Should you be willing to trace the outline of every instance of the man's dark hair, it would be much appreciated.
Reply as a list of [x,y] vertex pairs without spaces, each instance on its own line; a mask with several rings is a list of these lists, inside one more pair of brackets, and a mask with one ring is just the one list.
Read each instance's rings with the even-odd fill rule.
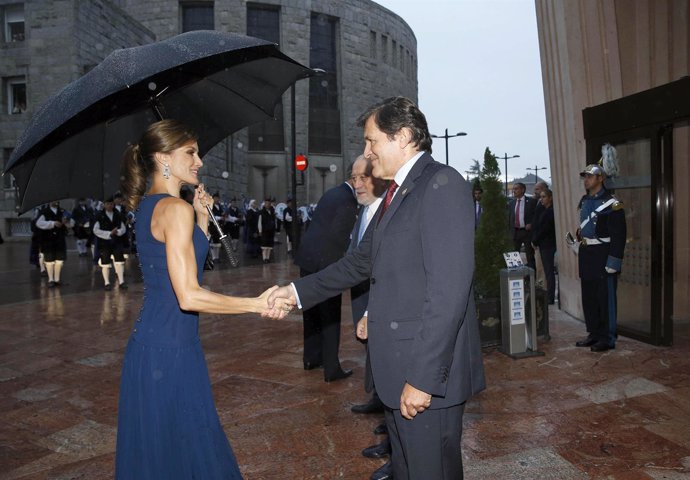
[[413,102],[407,98],[399,96],[386,99],[368,108],[364,113],[360,115],[357,121],[357,125],[363,127],[368,119],[373,116],[374,121],[379,129],[386,134],[390,140],[402,129],[406,127],[410,129],[412,133],[412,140],[420,151],[432,152],[432,142],[425,116]]

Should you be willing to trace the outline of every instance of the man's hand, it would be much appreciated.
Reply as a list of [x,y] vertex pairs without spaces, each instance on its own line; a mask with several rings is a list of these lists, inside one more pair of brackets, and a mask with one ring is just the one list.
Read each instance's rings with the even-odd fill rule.
[[258,299],[262,305],[262,309],[261,316],[277,320],[281,320],[287,316],[295,306],[295,302],[294,299],[279,297],[273,299],[273,301],[269,301],[269,299],[274,292],[281,288],[277,286],[273,286],[264,292]]
[[402,416],[411,421],[417,414],[425,411],[431,404],[431,395],[424,392],[414,387],[408,383],[406,383],[403,389],[400,400],[400,407]]
[[358,339],[363,340],[367,340],[368,338],[368,331],[367,316],[363,316],[358,322],[357,324],[356,331],[356,335]]
[[276,288],[271,291],[267,299],[269,309],[275,308],[277,304],[287,303],[293,306],[297,304],[297,300],[295,296],[293,287],[290,284],[285,286]]

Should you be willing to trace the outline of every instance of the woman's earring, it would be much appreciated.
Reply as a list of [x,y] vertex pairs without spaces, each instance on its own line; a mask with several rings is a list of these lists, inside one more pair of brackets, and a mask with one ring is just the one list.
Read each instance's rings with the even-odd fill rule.
[[163,176],[165,179],[169,179],[170,177],[170,169],[168,164],[164,164],[163,173],[162,171]]

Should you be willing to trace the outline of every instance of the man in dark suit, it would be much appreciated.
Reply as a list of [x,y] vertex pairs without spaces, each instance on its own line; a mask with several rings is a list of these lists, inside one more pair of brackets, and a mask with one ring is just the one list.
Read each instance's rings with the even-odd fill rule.
[[273,292],[268,303],[279,297],[289,298],[301,307],[309,307],[368,278],[370,282],[367,322],[358,326],[358,337],[368,339],[372,371],[376,389],[386,408],[386,421],[392,444],[393,477],[397,479],[462,479],[461,447],[462,419],[466,400],[486,387],[472,287],[474,264],[474,217],[469,185],[455,169],[436,162],[431,156],[431,139],[425,117],[412,101],[396,96],[373,106],[360,117],[359,124],[364,126],[365,157],[372,159],[374,176],[392,181],[384,199],[357,249],[326,269]]
[[[295,262],[300,268],[300,276],[306,276],[319,271],[343,257],[347,250],[350,240],[350,235],[356,218],[358,206],[350,178],[346,182],[325,192],[319,201],[309,228],[302,238],[295,257]],[[324,300],[303,311],[304,337],[303,361],[305,370],[309,370],[324,366],[324,381],[329,382],[345,378],[352,374],[352,370],[342,370],[338,356],[341,322],[341,294]]]
[[515,251],[519,252],[524,244],[527,261],[527,265],[535,270],[535,265],[534,250],[531,244],[532,224],[537,203],[535,199],[530,197],[525,196],[526,186],[522,183],[518,182],[513,185],[513,198],[508,202],[509,223],[509,227],[513,241]]
[[483,209],[481,205],[481,198],[483,193],[483,189],[479,186],[476,186],[473,190],[473,199],[475,219],[475,230],[478,228],[481,220],[481,216],[483,212]]
[[[351,178],[358,202],[360,206],[360,211],[351,236],[349,251],[356,249],[383,199],[382,195],[388,187],[388,182],[372,176],[373,166],[370,159],[365,159],[362,154],[353,165]],[[360,414],[383,413],[384,406],[375,389],[371,371],[369,354],[367,349],[364,386],[366,392],[372,393],[370,399],[366,403],[351,406],[351,412]],[[354,324],[356,329],[358,323],[366,321],[367,307],[369,298],[370,280],[368,279],[350,289],[352,315]],[[366,448],[361,452],[366,458],[382,458],[390,455],[391,451],[390,441],[387,435],[380,443]],[[371,474],[370,480],[386,480],[392,478],[392,465],[390,460]],[[385,423],[376,427],[375,433],[386,434]]]

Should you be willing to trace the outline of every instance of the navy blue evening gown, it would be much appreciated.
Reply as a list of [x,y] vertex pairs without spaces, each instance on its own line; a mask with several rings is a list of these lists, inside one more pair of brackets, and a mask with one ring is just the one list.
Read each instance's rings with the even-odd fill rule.
[[[155,204],[167,194],[144,196],[137,212],[135,228],[140,262],[144,280],[144,302],[127,346],[123,363],[119,404],[116,463],[116,479],[123,480],[215,480],[242,479],[232,450],[218,418],[213,398],[205,359],[198,333],[198,313],[181,311],[168,274],[165,245],[152,236],[150,228],[151,217]],[[200,228],[194,225],[193,241],[200,283],[209,242]]]

